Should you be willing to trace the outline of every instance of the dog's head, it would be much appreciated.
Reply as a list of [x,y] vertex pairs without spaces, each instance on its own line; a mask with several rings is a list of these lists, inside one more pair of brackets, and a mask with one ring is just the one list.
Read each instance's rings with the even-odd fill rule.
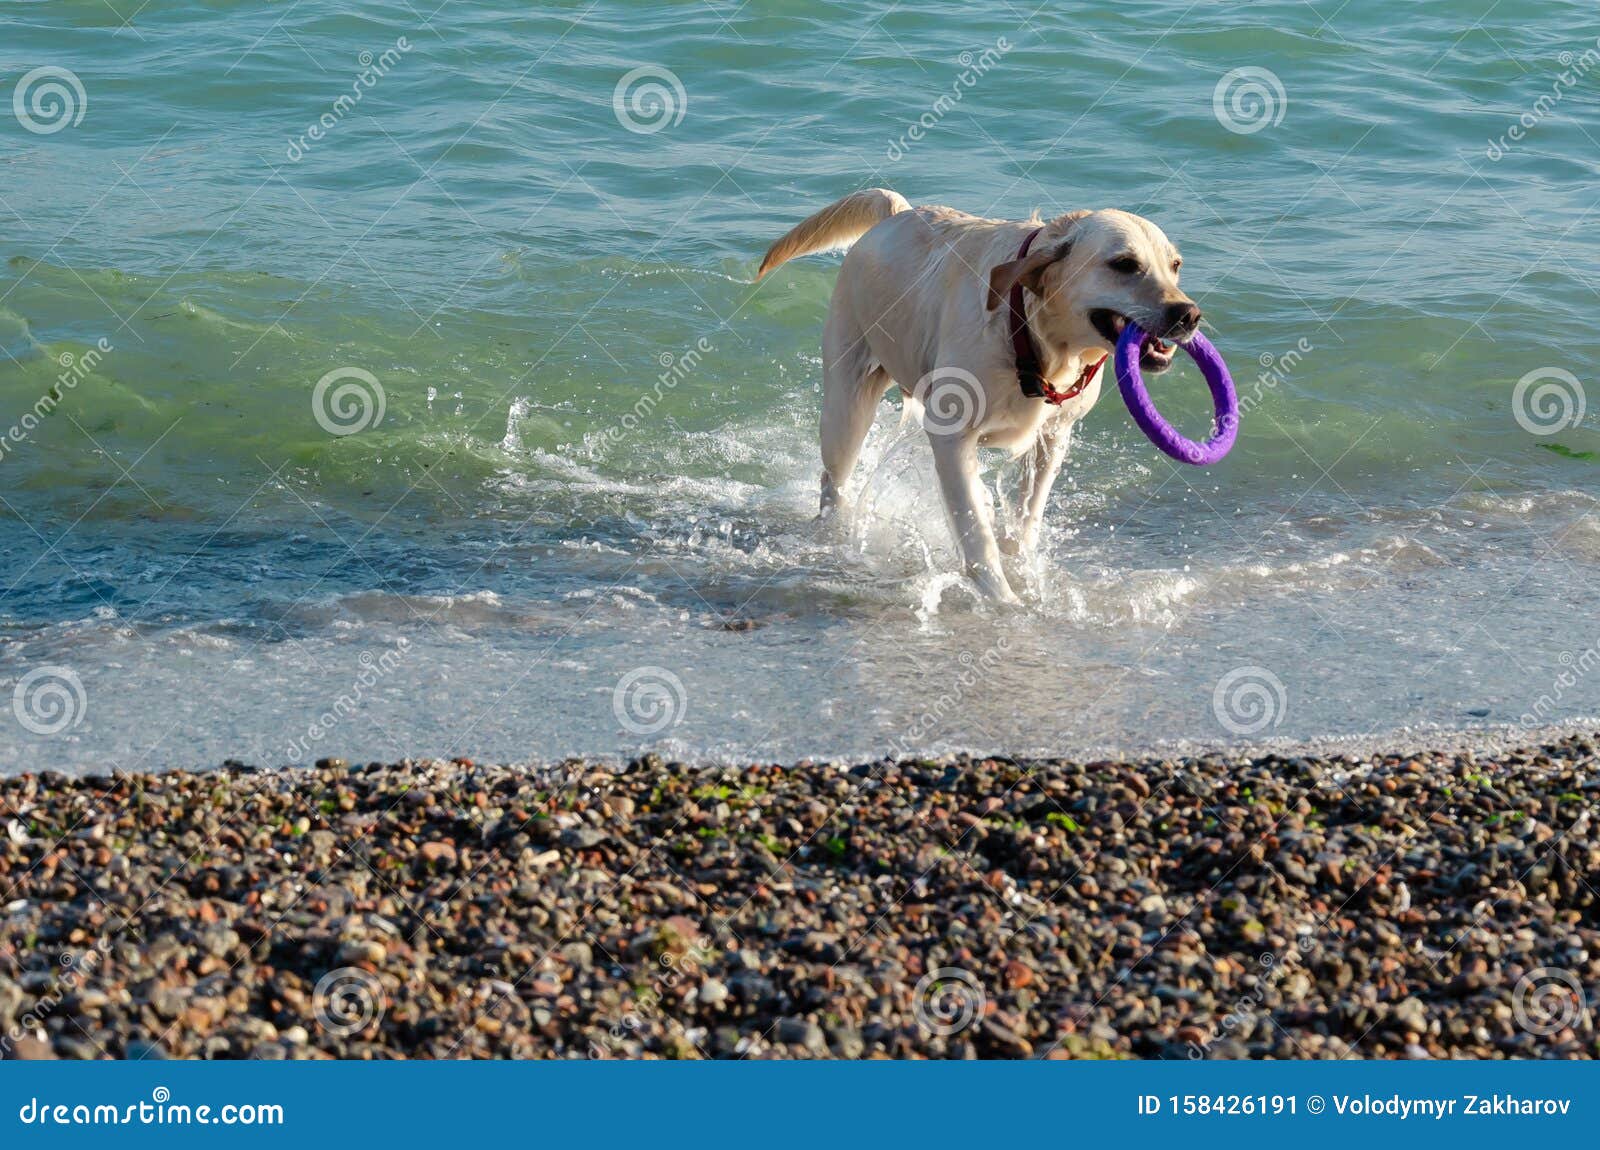
[[1130,319],[1154,337],[1144,345],[1140,369],[1156,374],[1169,368],[1175,351],[1167,341],[1185,342],[1197,331],[1201,318],[1200,309],[1178,286],[1181,257],[1166,235],[1151,221],[1119,210],[1078,211],[1051,222],[1025,257],[998,265],[990,274],[987,305],[991,310],[1002,305],[1013,286],[1019,283],[1044,303],[1034,314],[1035,333],[1043,341],[1077,355],[1093,349],[1112,350]]

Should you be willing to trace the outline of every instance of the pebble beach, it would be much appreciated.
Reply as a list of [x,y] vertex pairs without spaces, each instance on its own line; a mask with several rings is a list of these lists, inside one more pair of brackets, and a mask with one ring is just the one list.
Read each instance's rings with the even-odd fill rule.
[[647,757],[621,769],[574,762],[538,769],[433,761],[80,777],[43,773],[0,779],[0,1048],[8,1058],[1450,1058],[1594,1057],[1598,1045],[1589,1006],[1600,983],[1594,875],[1600,866],[1595,738],[1578,736],[1520,751],[1088,762],[961,757],[929,761],[696,768]]

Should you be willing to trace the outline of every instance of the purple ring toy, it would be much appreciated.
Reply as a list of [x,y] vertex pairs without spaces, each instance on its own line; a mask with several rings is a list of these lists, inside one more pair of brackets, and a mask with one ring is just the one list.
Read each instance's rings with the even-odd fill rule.
[[1198,331],[1185,343],[1180,345],[1198,366],[1210,389],[1215,407],[1215,434],[1201,444],[1186,438],[1169,425],[1155,408],[1145,388],[1139,368],[1140,354],[1149,334],[1130,321],[1126,325],[1115,350],[1115,372],[1120,392],[1135,422],[1151,441],[1166,454],[1179,461],[1198,466],[1210,465],[1222,459],[1235,443],[1239,420],[1237,396],[1228,369],[1214,346]]

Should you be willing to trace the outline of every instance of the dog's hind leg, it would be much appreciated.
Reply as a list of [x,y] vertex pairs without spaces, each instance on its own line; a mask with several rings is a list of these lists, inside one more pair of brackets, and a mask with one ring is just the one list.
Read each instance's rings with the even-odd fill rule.
[[836,307],[827,320],[823,340],[823,398],[820,425],[820,441],[822,465],[820,507],[825,517],[843,502],[843,491],[855,467],[883,396],[893,382],[887,372],[873,362],[872,351],[854,322]]

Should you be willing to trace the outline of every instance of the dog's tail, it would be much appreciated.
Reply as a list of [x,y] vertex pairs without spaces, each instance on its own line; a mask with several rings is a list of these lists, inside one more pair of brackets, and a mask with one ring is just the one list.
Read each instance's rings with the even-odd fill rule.
[[847,247],[876,224],[911,207],[906,198],[891,190],[875,188],[856,192],[837,201],[806,219],[771,246],[764,257],[757,275],[758,280],[791,259],[821,251]]

